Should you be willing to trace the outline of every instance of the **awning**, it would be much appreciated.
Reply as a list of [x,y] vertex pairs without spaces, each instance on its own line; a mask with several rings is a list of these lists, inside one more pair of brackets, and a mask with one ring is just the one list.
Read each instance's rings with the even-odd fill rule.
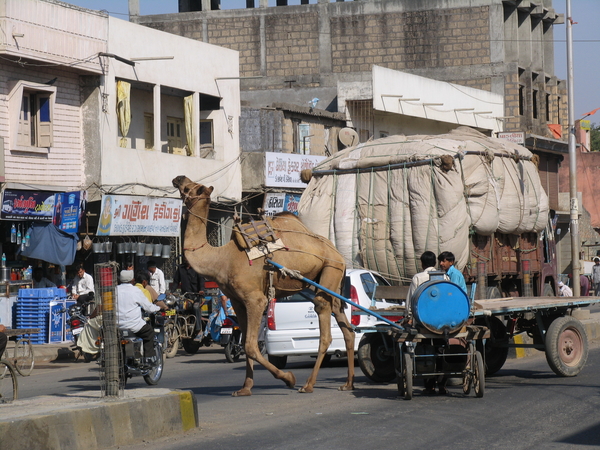
[[31,258],[39,259],[54,264],[63,265],[67,266],[73,264],[75,258],[77,243],[78,239],[76,235],[64,233],[52,224],[34,223],[29,231],[30,235],[30,245],[26,247],[24,251],[19,251],[16,253]]

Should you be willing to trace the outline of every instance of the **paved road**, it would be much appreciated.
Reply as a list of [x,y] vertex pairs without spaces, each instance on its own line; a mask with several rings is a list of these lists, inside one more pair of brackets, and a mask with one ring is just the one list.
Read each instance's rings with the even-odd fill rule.
[[[486,393],[482,399],[463,396],[459,388],[451,388],[451,396],[424,397],[417,392],[412,402],[398,398],[395,384],[383,385],[370,384],[358,368],[355,392],[340,392],[335,389],[345,380],[345,360],[338,360],[322,370],[314,394],[302,394],[286,388],[262,368],[257,369],[253,397],[233,399],[229,394],[240,387],[244,374],[244,362],[233,364],[226,363],[221,348],[203,349],[194,356],[179,355],[168,361],[160,387],[191,389],[197,396],[201,429],[177,438],[169,438],[126,448],[130,450],[196,449],[200,447],[214,449],[348,449],[393,448],[412,449],[587,449],[600,448],[600,377],[600,349],[592,349],[587,365],[579,376],[574,378],[558,378],[550,371],[543,356],[519,360],[509,360],[497,376],[488,378]],[[80,363],[50,364],[35,369],[32,377],[20,379],[21,397],[52,393],[57,394],[98,389],[98,373],[95,365]],[[305,381],[312,365],[311,358],[290,358],[289,368],[295,372],[299,385]],[[131,380],[129,387],[147,387],[141,378]]]

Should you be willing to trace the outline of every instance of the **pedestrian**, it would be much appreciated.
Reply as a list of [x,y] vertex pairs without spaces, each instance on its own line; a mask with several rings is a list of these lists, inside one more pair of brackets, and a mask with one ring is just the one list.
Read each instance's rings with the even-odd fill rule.
[[561,281],[558,283],[560,296],[567,297],[572,297],[573,295],[571,288],[566,285]]
[[95,292],[93,279],[91,275],[87,274],[82,264],[77,267],[77,275],[74,279],[72,283],[72,296],[80,306],[88,302],[93,301]]
[[157,267],[156,262],[152,260],[147,262],[147,268],[150,273],[150,279],[149,284],[159,295],[166,293],[166,287],[164,275],[163,271]]
[[592,267],[592,282],[594,294],[594,296],[600,296],[600,258],[595,256],[594,261],[595,263]]
[[47,278],[43,276],[44,274],[42,267],[36,267],[33,272],[33,289],[39,288],[43,288],[56,287],[56,284],[51,281]]
[[580,274],[580,295],[585,297],[590,295],[589,294],[590,286],[590,282],[588,276],[584,274]]
[[5,332],[6,329],[4,325],[0,324],[0,359],[3,359],[3,354],[6,348],[8,340],[8,338]]
[[467,289],[465,280],[463,275],[454,265],[455,261],[455,257],[453,253],[448,251],[440,253],[438,257],[440,267],[444,270],[451,281],[461,287],[465,293],[467,293]]

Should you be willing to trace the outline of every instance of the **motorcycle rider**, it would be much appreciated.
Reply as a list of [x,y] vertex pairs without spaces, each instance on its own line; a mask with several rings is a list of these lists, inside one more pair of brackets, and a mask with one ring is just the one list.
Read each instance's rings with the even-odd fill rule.
[[182,265],[180,265],[175,273],[173,283],[175,289],[180,288],[182,293],[191,295],[193,302],[193,310],[196,318],[195,327],[195,331],[201,331],[202,320],[201,313],[201,309],[204,304],[205,284],[204,278],[197,273],[191,266],[185,257]]
[[143,319],[140,307],[149,312],[156,312],[162,309],[166,311],[167,307],[164,302],[158,301],[153,304],[146,297],[141,290],[134,286],[134,275],[133,271],[127,270],[120,271],[119,279],[120,283],[116,288],[117,300],[117,324],[120,329],[131,330],[135,336],[140,337],[143,341],[143,346],[145,361],[148,365],[154,363],[156,355],[154,348],[153,342],[155,334],[153,327]]

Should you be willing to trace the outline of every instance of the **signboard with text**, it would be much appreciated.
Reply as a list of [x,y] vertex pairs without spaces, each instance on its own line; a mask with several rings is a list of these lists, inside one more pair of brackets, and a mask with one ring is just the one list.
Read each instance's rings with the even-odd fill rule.
[[97,232],[97,236],[171,236],[176,237],[180,235],[180,223],[182,212],[182,203],[181,199],[114,195],[103,195],[102,199],[101,214],[99,220]]
[[300,199],[300,194],[272,193],[267,193],[265,196],[263,210],[264,208],[266,216],[272,216],[280,212],[290,212],[297,215],[298,213],[298,206]]
[[3,194],[2,201],[2,206],[0,214],[0,218],[4,220],[29,220],[52,221],[54,209],[55,196],[56,192],[42,191],[29,191],[6,189]]
[[305,169],[311,169],[325,159],[325,156],[304,155],[298,154],[283,153],[265,152],[266,161],[265,174],[265,186],[272,187],[286,187],[305,188],[306,184],[301,181],[300,176],[300,172]]
[[504,139],[509,141],[513,143],[522,145],[525,144],[525,132],[499,132],[497,135],[498,138]]
[[67,233],[76,234],[78,231],[81,214],[80,209],[82,201],[85,198],[84,191],[77,191],[73,192],[61,193],[55,195],[55,204],[53,222],[59,229]]

